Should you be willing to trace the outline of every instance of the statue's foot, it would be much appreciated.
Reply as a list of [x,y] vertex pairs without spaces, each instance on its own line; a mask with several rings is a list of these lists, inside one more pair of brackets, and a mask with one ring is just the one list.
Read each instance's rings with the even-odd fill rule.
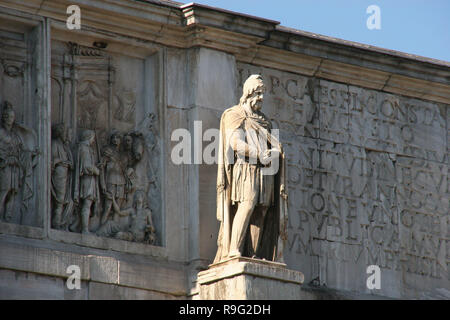
[[82,232],[80,233],[88,235],[93,235],[93,233],[90,233],[92,232],[86,230],[82,230]]
[[240,257],[241,255],[241,253],[237,250],[233,250],[229,252],[228,256],[229,258]]

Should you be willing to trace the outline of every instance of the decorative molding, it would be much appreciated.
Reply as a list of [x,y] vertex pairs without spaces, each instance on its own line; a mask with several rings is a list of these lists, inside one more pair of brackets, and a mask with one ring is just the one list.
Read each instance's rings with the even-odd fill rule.
[[237,61],[249,63],[345,83],[446,103],[450,94],[450,63],[324,36],[280,26],[279,22],[193,3],[182,5],[175,2],[156,1],[82,0],[75,1],[61,0],[43,2],[39,0],[4,0],[1,6],[41,15],[64,23],[67,18],[66,7],[71,4],[78,4],[82,10],[82,30],[96,30],[152,42],[162,45],[183,48],[199,46],[227,52],[236,56]]

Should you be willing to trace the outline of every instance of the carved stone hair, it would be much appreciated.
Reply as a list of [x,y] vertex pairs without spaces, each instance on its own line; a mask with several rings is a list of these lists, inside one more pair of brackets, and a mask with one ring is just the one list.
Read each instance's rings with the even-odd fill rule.
[[110,132],[109,139],[110,143],[111,142],[113,137],[118,136],[120,139],[121,137],[121,136],[120,132],[114,129]]
[[94,137],[95,136],[95,132],[92,130],[86,129],[81,133],[80,140],[83,141],[87,141]]
[[263,80],[261,75],[257,74],[254,74],[249,77],[245,82],[243,86],[243,94],[241,98],[240,99],[240,103],[241,105],[245,104],[249,97],[251,97],[254,92],[259,88],[264,86]]
[[135,204],[136,202],[138,198],[138,197],[142,197],[143,206],[145,207],[147,205],[147,201],[145,192],[142,190],[137,190],[134,195],[133,200]]
[[64,123],[60,123],[52,126],[52,137],[55,138],[59,137],[63,137],[63,136],[65,132],[66,128]]
[[3,107],[2,109],[2,113],[1,113],[2,115],[6,113],[6,112],[10,112],[11,111],[15,113],[15,111],[13,105],[8,101],[4,101]]

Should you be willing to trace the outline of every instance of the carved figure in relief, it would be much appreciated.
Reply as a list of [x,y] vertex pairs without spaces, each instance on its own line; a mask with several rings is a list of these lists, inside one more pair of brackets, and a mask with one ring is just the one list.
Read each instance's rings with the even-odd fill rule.
[[128,209],[120,210],[119,206],[114,202],[114,210],[119,214],[123,216],[125,215],[129,215],[130,219],[128,227],[126,231],[121,231],[116,234],[116,238],[124,240],[139,242],[144,242],[152,245],[156,241],[155,234],[155,230],[152,219],[152,212],[145,204],[145,193],[140,190],[135,193],[133,207]]
[[51,157],[52,155],[51,173],[51,188],[53,212],[52,217],[52,228],[59,229],[66,229],[70,222],[69,220],[72,214],[73,209],[72,192],[72,184],[71,173],[74,168],[73,157],[68,144],[67,134],[67,130],[64,124],[58,124],[52,127]]
[[121,152],[120,148],[121,142],[121,135],[117,132],[113,132],[110,136],[110,144],[104,148],[102,154],[105,171],[105,181],[101,182],[102,192],[105,197],[105,202],[104,209],[101,220],[101,224],[104,224],[109,218],[113,201],[114,198],[118,202],[120,207],[124,203],[125,199],[126,185],[127,178],[126,165],[121,157]]
[[6,222],[11,221],[15,212],[17,211],[14,205],[17,196],[20,192],[22,197],[21,212],[28,210],[28,200],[32,198],[33,194],[32,175],[33,169],[37,163],[37,156],[39,152],[35,145],[36,141],[35,133],[30,129],[20,124],[16,123],[16,115],[13,107],[10,103],[6,101],[2,110],[0,132],[0,215]]
[[[220,122],[219,159],[217,182],[217,218],[221,222],[218,240],[218,250],[216,255],[215,262],[234,256],[244,256],[282,261],[282,252],[286,235],[287,203],[285,176],[285,165],[283,149],[277,138],[271,133],[272,127],[271,122],[261,111],[265,87],[261,75],[251,75],[243,85],[243,94],[239,104],[226,110],[223,114]],[[279,169],[271,174],[264,173],[263,168],[274,161],[279,161]]]
[[99,201],[99,179],[100,171],[104,165],[103,163],[96,164],[96,158],[93,146],[95,139],[95,132],[91,130],[84,130],[81,134],[78,150],[75,179],[75,187],[74,200],[77,204],[81,202],[81,209],[80,213],[81,217],[81,233],[89,233],[89,220],[92,213],[92,206]]
[[112,201],[114,210],[119,217],[129,217],[128,225],[122,226],[117,220],[109,221],[105,224],[97,231],[97,235],[102,236],[106,236],[128,241],[143,242],[150,244],[154,244],[156,240],[155,231],[152,219],[152,212],[145,204],[145,193],[139,189],[134,196],[133,206],[122,210],[113,197]]
[[138,161],[134,155],[133,148],[134,143],[135,145],[134,138],[135,134],[131,132],[124,134],[123,139],[123,160],[125,164],[126,168],[126,196],[127,200],[131,200],[136,189],[136,182],[137,178],[135,170],[135,166]]

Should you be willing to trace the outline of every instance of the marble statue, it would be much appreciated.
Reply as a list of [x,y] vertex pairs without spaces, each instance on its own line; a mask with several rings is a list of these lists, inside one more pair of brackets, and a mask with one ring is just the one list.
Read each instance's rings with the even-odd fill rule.
[[[245,82],[243,88],[243,95],[240,100],[239,104],[224,111],[220,123],[219,157],[217,183],[217,218],[221,222],[218,239],[218,250],[216,255],[215,262],[238,256],[243,256],[264,259],[272,261],[282,261],[283,244],[286,239],[287,199],[285,177],[285,165],[283,149],[277,138],[272,134],[272,123],[261,111],[265,86],[260,75],[252,75]],[[276,172],[265,171],[265,168],[275,163],[279,164]]]

